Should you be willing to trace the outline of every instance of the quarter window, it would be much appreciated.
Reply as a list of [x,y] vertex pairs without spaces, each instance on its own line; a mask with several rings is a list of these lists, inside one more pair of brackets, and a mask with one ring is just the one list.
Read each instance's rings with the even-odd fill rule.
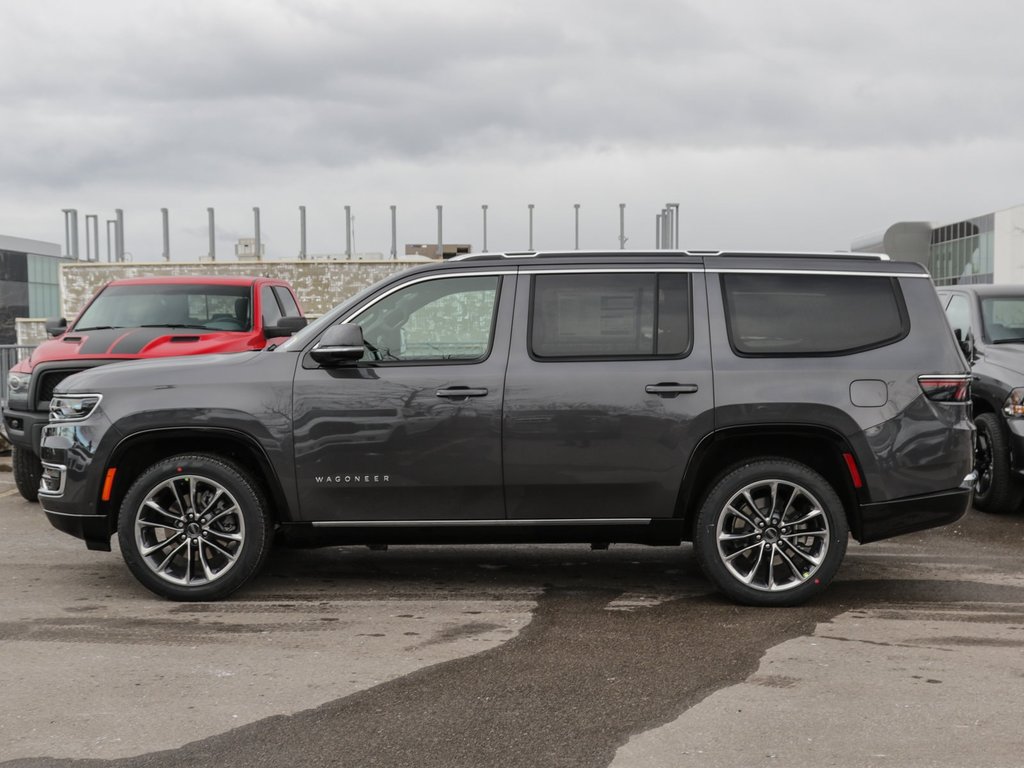
[[722,274],[722,281],[729,335],[734,350],[740,354],[783,356],[841,355],[885,345],[903,338],[910,329],[902,296],[894,279],[874,276],[857,277],[834,275],[752,274]]
[[532,355],[544,359],[581,359],[680,357],[690,350],[691,329],[690,279],[685,273],[565,274],[539,275],[534,277],[530,336]]
[[500,278],[496,276],[475,277],[468,276],[428,280],[410,285],[378,301],[350,321],[361,325],[367,348],[364,360],[424,362],[453,361],[476,361],[486,357],[490,349]]

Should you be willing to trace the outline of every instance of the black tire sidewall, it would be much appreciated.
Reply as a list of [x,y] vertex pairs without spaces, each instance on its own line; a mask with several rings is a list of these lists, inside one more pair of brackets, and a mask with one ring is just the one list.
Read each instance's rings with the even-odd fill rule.
[[991,477],[988,489],[984,494],[974,493],[974,507],[982,511],[996,513],[1013,512],[1020,504],[1022,490],[1021,485],[1012,474],[1010,463],[1010,449],[1001,419],[996,414],[986,413],[975,417],[975,424],[978,431],[983,432],[988,443],[991,456]]
[[[130,487],[121,504],[118,519],[118,537],[120,549],[126,564],[136,578],[150,591],[162,597],[178,601],[210,601],[224,598],[243,586],[263,565],[272,544],[272,527],[266,501],[259,487],[244,470],[218,457],[194,454],[171,457],[158,462],[142,473]],[[155,486],[171,478],[183,474],[206,477],[225,487],[238,501],[245,527],[245,537],[241,554],[229,571],[211,583],[189,587],[176,585],[164,580],[151,570],[138,551],[135,535],[135,518],[142,501]]]
[[[726,471],[708,493],[699,510],[694,531],[694,547],[698,562],[707,577],[723,592],[735,601],[751,606],[789,606],[802,604],[825,590],[838,571],[846,552],[849,529],[843,505],[832,486],[818,473],[805,465],[789,459],[765,458],[739,464]],[[787,481],[804,487],[817,498],[828,521],[830,536],[828,550],[824,561],[814,575],[803,584],[784,591],[771,592],[755,589],[739,582],[723,563],[718,549],[717,524],[727,502],[740,489],[752,483],[771,479]]]
[[38,492],[42,476],[42,465],[39,457],[27,449],[12,446],[12,471],[17,489],[24,499],[31,502],[38,502]]

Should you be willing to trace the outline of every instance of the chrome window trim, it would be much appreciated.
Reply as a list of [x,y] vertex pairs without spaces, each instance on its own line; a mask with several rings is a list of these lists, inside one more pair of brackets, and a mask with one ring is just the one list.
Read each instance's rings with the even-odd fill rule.
[[436,274],[426,275],[406,281],[401,282],[385,292],[375,297],[370,301],[360,306],[352,312],[342,318],[339,322],[347,323],[380,301],[398,291],[413,285],[428,281],[449,278],[496,276],[514,276],[519,273],[516,269],[510,270],[496,270],[456,272],[443,271]]
[[930,275],[914,273],[878,272],[815,269],[811,270],[787,269],[743,268],[708,268],[705,272],[720,274],[772,274],[795,275],[820,275],[864,277],[909,278],[930,279]]
[[520,270],[519,274],[528,275],[573,274],[608,274],[621,273],[626,274],[649,273],[676,273],[699,274],[706,272],[702,266],[695,266],[691,268],[675,267],[662,268],[656,267],[622,268],[612,268],[590,267],[584,265],[576,268],[559,266],[548,269],[532,268]]

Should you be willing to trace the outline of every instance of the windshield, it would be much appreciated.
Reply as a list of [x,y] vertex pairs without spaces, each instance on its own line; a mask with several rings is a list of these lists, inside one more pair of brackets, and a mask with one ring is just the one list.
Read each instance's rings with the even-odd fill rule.
[[103,290],[78,318],[73,328],[76,333],[103,328],[148,327],[192,328],[221,331],[252,331],[251,290],[249,285],[168,284],[133,284],[129,285],[112,285]]
[[1010,296],[985,298],[981,299],[981,308],[984,326],[985,336],[992,344],[1019,342],[1024,343],[1024,296]]

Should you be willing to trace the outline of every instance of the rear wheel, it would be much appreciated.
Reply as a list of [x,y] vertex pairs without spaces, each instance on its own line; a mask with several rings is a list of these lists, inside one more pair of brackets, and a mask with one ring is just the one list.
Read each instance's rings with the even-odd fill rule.
[[695,552],[702,569],[719,589],[738,602],[758,606],[798,605],[824,590],[836,574],[845,554],[848,537],[848,526],[842,504],[834,490],[822,476],[805,465],[790,460],[769,458],[748,462],[728,471],[709,493],[698,513],[694,541]]
[[1010,448],[1000,419],[996,414],[986,413],[978,416],[975,420],[977,431],[975,449],[975,468],[978,475],[974,498],[974,505],[978,510],[994,513],[1012,512],[1019,507],[1022,495],[1021,483],[1014,477],[1010,464]]
[[42,473],[42,466],[39,458],[29,450],[12,445],[12,469],[17,489],[27,501],[34,502],[38,501],[38,494]]
[[268,507],[260,488],[245,471],[216,457],[201,455],[182,455],[160,461],[144,472],[130,488],[120,508],[118,527],[119,544],[127,565],[142,584],[158,595],[178,601],[216,600],[227,596],[242,586],[259,570],[270,551],[272,528]]

